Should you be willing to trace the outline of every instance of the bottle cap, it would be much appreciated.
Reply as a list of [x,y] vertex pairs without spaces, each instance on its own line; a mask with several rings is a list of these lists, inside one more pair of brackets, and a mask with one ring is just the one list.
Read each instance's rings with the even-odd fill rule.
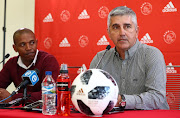
[[46,70],[45,75],[52,75],[52,72],[51,71],[47,71]]
[[61,64],[60,74],[61,73],[68,73],[67,64]]

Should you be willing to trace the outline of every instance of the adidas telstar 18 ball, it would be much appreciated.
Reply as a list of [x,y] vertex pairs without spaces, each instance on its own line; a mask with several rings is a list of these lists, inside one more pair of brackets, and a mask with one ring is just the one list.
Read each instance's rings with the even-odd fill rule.
[[74,80],[72,84],[71,90],[71,94],[72,98],[71,97],[72,102],[78,111],[89,116],[102,116],[102,114],[109,112],[116,104],[118,96],[118,87],[116,82],[112,76],[110,74],[103,70],[99,69],[90,69],[86,71],[79,74]]

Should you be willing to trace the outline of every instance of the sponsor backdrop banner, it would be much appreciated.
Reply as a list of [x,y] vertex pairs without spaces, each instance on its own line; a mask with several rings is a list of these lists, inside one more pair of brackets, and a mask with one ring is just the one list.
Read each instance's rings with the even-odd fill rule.
[[[107,32],[107,17],[109,12],[114,8],[118,6],[126,6],[132,8],[136,12],[138,20],[138,24],[140,29],[139,36],[139,40],[143,43],[154,46],[160,49],[164,55],[166,63],[166,65],[180,65],[180,46],[180,38],[179,40],[180,32],[179,28],[180,24],[180,0],[154,0],[156,1],[148,0],[42,0],[35,0],[35,33],[38,40],[38,49],[43,50],[52,54],[57,58],[59,64],[66,63],[70,67],[69,70],[70,76],[72,80],[81,72],[81,68],[78,67],[83,67],[84,70],[89,68],[90,62],[97,52],[105,49],[108,44],[114,47],[113,43],[109,38]],[[168,95],[170,96],[168,101],[172,103],[178,99],[179,101],[179,94],[173,92],[176,91],[169,91]],[[176,74],[180,73],[179,67],[171,67],[167,69],[167,74]],[[177,82],[173,81],[169,85],[170,87],[173,82],[180,87]],[[172,104],[171,108],[175,109]],[[177,106],[176,109],[180,109]]]

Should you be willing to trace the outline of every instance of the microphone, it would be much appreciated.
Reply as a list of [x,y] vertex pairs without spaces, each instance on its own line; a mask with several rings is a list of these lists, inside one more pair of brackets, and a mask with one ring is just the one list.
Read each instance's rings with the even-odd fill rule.
[[110,45],[107,45],[106,50],[101,58],[97,64],[95,68],[97,69],[97,68],[102,60],[102,59],[106,53],[111,47]]
[[18,93],[18,91],[22,88],[24,88],[28,85],[33,85],[34,86],[39,80],[38,73],[39,75],[39,70],[37,69],[33,70],[28,70],[21,76],[23,80],[18,86],[15,91],[12,92],[11,96],[16,95],[14,94]]
[[3,59],[0,63],[1,64],[3,62],[5,62],[3,61],[11,55],[9,53],[5,55]]

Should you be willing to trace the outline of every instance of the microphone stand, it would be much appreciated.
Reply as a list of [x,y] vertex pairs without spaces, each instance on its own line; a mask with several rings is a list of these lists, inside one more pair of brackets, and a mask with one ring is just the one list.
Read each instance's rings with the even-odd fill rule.
[[26,102],[26,100],[30,99],[27,97],[27,87],[25,87],[24,90],[23,94],[23,98],[21,99],[22,101],[22,106],[24,106]]
[[23,91],[23,97],[20,99],[19,99],[10,106],[11,107],[15,105],[20,105],[21,100],[23,102],[21,103],[23,107],[24,106],[26,105],[26,101],[28,100],[32,100],[30,101],[35,102],[30,98],[28,98],[32,95],[27,95],[27,87],[25,87]]
[[[4,31],[3,36],[4,36],[3,39],[4,39],[3,42],[3,58],[5,55],[5,44],[6,30],[6,0],[4,0],[4,22],[3,33]],[[4,63],[5,63],[3,60],[3,65],[4,67]]]

